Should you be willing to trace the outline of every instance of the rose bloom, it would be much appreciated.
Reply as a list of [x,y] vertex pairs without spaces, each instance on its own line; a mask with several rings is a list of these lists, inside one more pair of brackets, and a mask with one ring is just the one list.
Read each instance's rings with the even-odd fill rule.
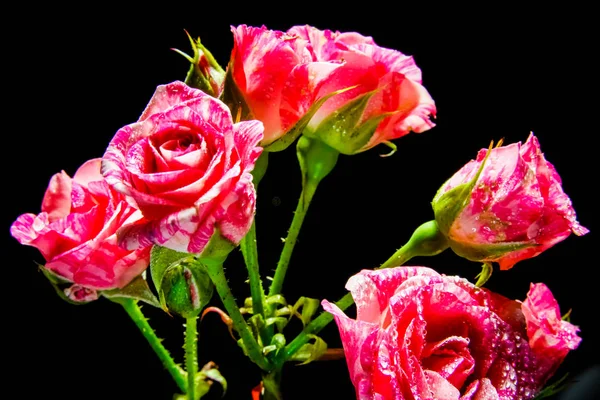
[[399,267],[382,270],[365,270],[350,278],[346,286],[351,292],[357,307],[357,319],[350,319],[335,305],[324,300],[323,307],[334,315],[341,335],[351,379],[356,389],[357,398],[363,400],[405,399],[466,400],[508,400],[533,398],[557,369],[569,351],[578,347],[580,340],[577,327],[561,319],[559,308],[549,289],[544,284],[532,284],[526,300],[521,303],[475,286],[462,278],[445,276],[425,267]]
[[[285,134],[308,113],[317,101],[343,89],[352,88],[327,99],[310,119],[305,133],[318,138],[342,153],[352,154],[369,149],[382,142],[401,137],[411,131],[422,132],[434,126],[429,117],[436,112],[434,102],[421,83],[421,72],[412,58],[397,51],[377,46],[371,37],[366,37],[354,32],[343,33],[326,30],[322,31],[310,26],[295,26],[285,33],[242,25],[232,29],[234,36],[234,48],[231,59],[234,80],[254,116],[265,123],[265,138],[262,145],[267,145]],[[357,101],[352,110],[344,108]]]
[[292,71],[296,68],[312,60],[306,41],[300,40],[281,31],[269,30],[263,26],[259,28],[241,25],[237,27],[231,27],[234,40],[234,45],[229,66],[233,79],[243,98],[250,110],[253,117],[263,122],[264,126],[264,137],[261,144],[268,145],[286,133],[300,119],[297,114],[290,116],[282,109],[283,105],[289,103],[285,96],[298,96],[298,94],[284,92],[284,88],[288,87],[293,76]]
[[45,268],[62,278],[75,284],[64,292],[71,300],[84,301],[97,298],[96,290],[122,288],[134,278],[142,273],[148,265],[150,248],[141,248],[134,251],[126,250],[118,246],[116,231],[123,226],[139,221],[142,217],[141,213],[125,200],[125,196],[109,187],[100,173],[101,159],[93,159],[83,164],[71,179],[64,171],[54,175],[51,179],[43,199],[41,213],[37,215],[29,213],[19,216],[10,229],[12,235],[22,244],[36,247],[42,254],[46,261]]
[[436,218],[451,247],[457,254],[474,261],[496,261],[503,270],[509,269],[518,261],[536,256],[569,236],[571,232],[583,236],[589,230],[579,224],[570,199],[563,191],[561,179],[552,164],[545,159],[536,137],[532,133],[524,144],[516,143],[492,149],[490,154],[464,208],[446,224],[442,223],[446,210],[435,207],[441,196],[460,185],[466,184],[475,178],[489,150],[481,149],[476,159],[471,161],[458,171],[440,188],[433,201]]
[[102,172],[108,183],[118,191],[134,199],[144,216],[144,220],[119,232],[120,242],[125,248],[134,249],[155,244],[184,252],[201,253],[217,227],[222,236],[234,243],[239,243],[251,226],[255,210],[255,193],[251,172],[262,149],[256,146],[262,137],[263,124],[258,121],[233,122],[229,109],[220,101],[181,82],[174,82],[158,87],[138,122],[123,127],[113,137],[103,157]]

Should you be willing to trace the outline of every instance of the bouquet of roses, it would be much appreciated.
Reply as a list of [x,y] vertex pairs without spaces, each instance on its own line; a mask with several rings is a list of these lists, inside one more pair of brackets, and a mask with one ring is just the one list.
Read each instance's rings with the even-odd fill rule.
[[[71,175],[63,171],[53,176],[43,197],[40,214],[24,213],[11,224],[11,235],[22,244],[36,247],[44,260],[38,268],[67,302],[82,304],[108,299],[120,305],[135,323],[179,388],[175,398],[195,400],[213,392],[214,383],[235,385],[235,377],[224,376],[215,362],[198,365],[198,322],[208,313],[217,312],[236,342],[224,337],[223,345],[235,345],[257,367],[262,377],[251,394],[256,399],[282,399],[287,395],[281,388],[284,365],[345,357],[357,399],[530,399],[554,393],[560,382],[548,384],[568,353],[580,345],[579,329],[560,308],[548,285],[532,282],[528,293],[515,300],[484,288],[494,269],[508,270],[544,252],[573,234],[581,236],[589,231],[579,223],[556,169],[545,157],[534,133],[517,143],[492,142],[432,189],[431,212],[408,239],[380,265],[373,265],[348,278],[346,295],[339,299],[284,296],[283,286],[303,222],[317,193],[342,158],[387,147],[384,157],[393,156],[403,136],[435,129],[436,104],[422,82],[421,71],[411,56],[377,45],[373,39],[358,33],[323,30],[307,25],[280,31],[242,25],[232,28],[233,45],[227,65],[221,66],[199,39],[190,38],[191,54],[178,50],[191,64],[186,77],[159,85],[139,118],[118,130],[100,157],[86,161]],[[295,154],[301,176],[301,192],[273,275],[259,268],[256,209],[261,179],[278,166],[268,159],[277,153]],[[143,314],[141,305],[162,310],[173,318],[184,320],[185,362],[178,364]],[[409,262],[415,257],[435,256],[447,250],[482,267],[473,283],[470,270],[462,276],[449,275]],[[344,350],[330,349],[319,333],[335,320]],[[233,293],[229,280],[248,280],[249,293]],[[245,266],[225,267],[235,249],[241,250]],[[292,322],[301,322],[302,330],[294,333]]]

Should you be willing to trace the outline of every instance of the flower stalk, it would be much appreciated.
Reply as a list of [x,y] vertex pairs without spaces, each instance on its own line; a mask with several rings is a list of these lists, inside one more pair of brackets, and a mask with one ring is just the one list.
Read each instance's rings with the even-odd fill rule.
[[241,337],[244,347],[250,359],[262,369],[266,371],[271,370],[271,365],[264,356],[258,343],[252,334],[242,314],[230,289],[224,272],[222,260],[207,259],[200,261],[205,264],[208,273],[215,286],[228,314],[231,319],[235,329]]
[[[445,238],[439,230],[435,221],[428,221],[420,226],[416,229],[407,243],[399,249],[377,269],[389,268],[403,265],[415,256],[433,256],[438,254],[448,248],[448,244]],[[305,344],[310,340],[311,336],[318,333],[333,320],[333,315],[328,312],[322,312],[319,316],[309,323],[300,334],[287,345],[277,356],[274,362],[276,367],[279,367],[301,348]],[[355,303],[350,292],[334,303],[343,311]]]
[[167,349],[161,344],[161,339],[157,337],[154,331],[143,314],[135,299],[122,298],[114,301],[120,303],[131,319],[139,329],[153,350],[155,352],[165,368],[170,373],[180,390],[187,393],[187,385],[185,373],[180,366],[176,364]]
[[301,170],[302,176],[302,190],[287,237],[285,239],[284,246],[269,291],[269,296],[278,295],[281,291],[290,260],[301,228],[310,204],[318,186],[322,179],[326,177],[333,169],[336,165],[339,153],[319,140],[301,136],[298,141],[297,146],[297,155]]
[[186,318],[185,329],[185,357],[187,376],[187,388],[186,392],[189,400],[196,400],[196,388],[195,379],[198,372],[197,340],[197,316]]

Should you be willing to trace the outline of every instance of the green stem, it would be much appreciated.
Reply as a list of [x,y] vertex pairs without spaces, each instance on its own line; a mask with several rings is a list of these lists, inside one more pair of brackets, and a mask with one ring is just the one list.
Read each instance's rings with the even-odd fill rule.
[[186,392],[187,387],[185,375],[184,371],[176,364],[166,348],[162,345],[161,340],[156,335],[154,331],[149,324],[138,305],[136,300],[125,298],[118,301],[123,307],[132,320],[139,329],[161,361],[163,365],[171,375],[181,391]]
[[185,343],[185,354],[187,377],[187,396],[189,400],[196,400],[196,390],[195,380],[198,370],[197,343],[197,316],[186,318]]
[[262,381],[263,383],[264,393],[261,400],[281,400],[282,398],[280,389],[281,375],[281,369],[276,369],[270,373],[263,376]]
[[[415,256],[430,256],[437,255],[449,247],[448,242],[439,230],[435,221],[428,221],[417,228],[412,235],[408,242],[394,253],[389,259],[376,269],[380,269],[401,266]],[[322,312],[319,316],[308,324],[301,333],[280,352],[274,361],[275,366],[279,368],[295,353],[305,344],[310,340],[310,336],[318,333],[328,324],[333,320],[333,315],[327,312]],[[338,301],[335,304],[343,311],[354,303],[351,293],[348,293]]]
[[302,192],[299,198],[298,202],[291,225],[284,243],[284,245],[269,291],[269,297],[280,293],[282,288],[285,277],[289,264],[298,236],[306,215],[309,206],[317,187],[317,183],[304,185]]
[[271,370],[271,366],[262,353],[262,351],[250,330],[242,314],[228,285],[224,272],[222,262],[212,262],[212,260],[203,260],[209,275],[216,288],[219,295],[236,330],[240,336],[244,345],[249,358],[261,368],[266,371]]
[[[240,244],[241,249],[248,272],[249,281],[251,293],[253,314],[256,315],[261,315],[265,320],[265,311],[266,303],[265,296],[259,271],[256,236],[255,220],[253,222],[250,229],[246,236],[242,240]],[[268,340],[264,327],[261,327],[260,332],[264,345],[270,344],[266,341]]]
[[435,220],[431,220],[421,225],[415,230],[407,243],[399,249],[385,262],[378,269],[395,267],[402,265],[412,258],[418,256],[433,256],[442,252],[448,248],[449,244],[446,238],[439,229]]
[[[296,338],[295,338],[279,353],[274,361],[276,368],[281,368],[284,362],[290,358],[294,354],[305,344],[310,340],[311,336],[318,333],[333,320],[333,315],[327,312],[322,312],[319,316],[310,322]],[[342,311],[354,304],[354,301],[351,293],[348,293],[335,303]]]
[[407,244],[399,249],[387,260],[379,267],[375,269],[381,269],[390,268],[403,265],[405,263],[409,260],[414,256],[412,248]]

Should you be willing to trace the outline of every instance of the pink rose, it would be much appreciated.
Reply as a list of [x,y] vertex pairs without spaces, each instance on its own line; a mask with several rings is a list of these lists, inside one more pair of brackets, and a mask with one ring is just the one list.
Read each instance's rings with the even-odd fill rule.
[[174,82],[158,87],[138,122],[123,127],[115,135],[108,147],[102,161],[102,172],[107,182],[118,191],[134,199],[146,219],[135,225],[124,228],[119,234],[121,245],[131,250],[156,244],[180,251],[200,254],[217,227],[222,236],[234,243],[239,243],[251,226],[255,210],[255,193],[251,172],[262,149],[256,145],[262,138],[262,123],[258,121],[233,122],[229,109],[220,101],[181,82]]
[[42,254],[46,261],[45,268],[75,284],[64,293],[74,301],[89,301],[97,298],[96,290],[121,288],[143,272],[148,265],[150,248],[141,248],[134,251],[124,249],[118,246],[116,231],[123,226],[139,221],[142,217],[141,213],[127,202],[124,196],[109,187],[100,173],[101,159],[93,159],[83,164],[71,179],[64,171],[54,175],[51,179],[42,203],[42,213],[35,215],[30,213],[19,216],[11,227],[11,234],[22,244],[36,247]]
[[[575,213],[570,200],[561,187],[561,180],[555,169],[544,157],[536,137],[531,134],[525,144],[517,143],[492,149],[477,180],[473,182],[487,154],[487,149],[480,150],[476,160],[472,160],[451,177],[439,190],[432,202],[438,224],[448,239],[451,247],[457,254],[474,261],[496,261],[503,270],[509,269],[518,261],[536,256],[569,236],[571,232],[582,236],[589,231],[577,222]],[[456,191],[462,187],[468,188],[457,198]]]
[[[315,136],[343,154],[352,154],[369,149],[382,142],[401,137],[411,131],[422,132],[434,126],[428,117],[436,112],[434,102],[421,84],[421,72],[412,58],[397,51],[377,46],[372,39],[353,32],[347,33],[324,31],[308,26],[295,26],[285,33],[242,25],[232,29],[234,36],[234,48],[231,59],[232,76],[253,116],[265,123],[265,136],[262,145],[266,146],[288,133],[303,117],[310,116],[304,134]],[[334,93],[351,87],[355,88],[339,93]],[[316,102],[327,99],[322,105]],[[317,112],[310,117],[316,106]]]
[[548,288],[542,284],[533,284],[524,302],[515,301],[475,286],[462,278],[445,276],[425,267],[398,267],[384,270],[364,270],[349,279],[346,288],[351,291],[357,307],[357,319],[348,318],[336,305],[324,300],[323,307],[335,317],[341,335],[351,379],[361,400],[409,399],[462,400],[498,400],[529,399],[534,397],[559,366],[568,352],[578,347],[581,339],[577,336],[578,328],[560,319],[558,306]]
[[[295,26],[286,33],[291,36],[297,36],[309,42],[313,62],[302,66],[294,71],[294,78],[286,89],[298,96],[288,96],[288,110],[298,110],[297,117],[301,116],[314,101],[332,92],[351,87],[356,87],[328,99],[318,110],[309,122],[306,134],[313,134],[330,146],[345,154],[352,154],[370,149],[380,143],[401,137],[412,131],[419,133],[434,127],[429,115],[435,115],[436,109],[433,99],[422,85],[421,71],[412,58],[398,51],[378,46],[371,37],[366,37],[354,32],[343,33],[326,30],[322,31],[310,26]],[[308,86],[309,90],[300,90]]]
[[263,122],[264,126],[264,137],[261,144],[265,146],[271,143],[286,133],[298,121],[299,117],[297,113],[283,108],[290,100],[286,100],[287,96],[298,97],[297,93],[284,92],[285,88],[292,84],[293,75],[292,71],[299,66],[312,60],[310,53],[306,47],[309,43],[279,31],[269,30],[263,26],[259,28],[241,25],[237,27],[231,27],[234,39],[234,47],[231,54],[230,68],[234,82],[241,93],[253,117]]

